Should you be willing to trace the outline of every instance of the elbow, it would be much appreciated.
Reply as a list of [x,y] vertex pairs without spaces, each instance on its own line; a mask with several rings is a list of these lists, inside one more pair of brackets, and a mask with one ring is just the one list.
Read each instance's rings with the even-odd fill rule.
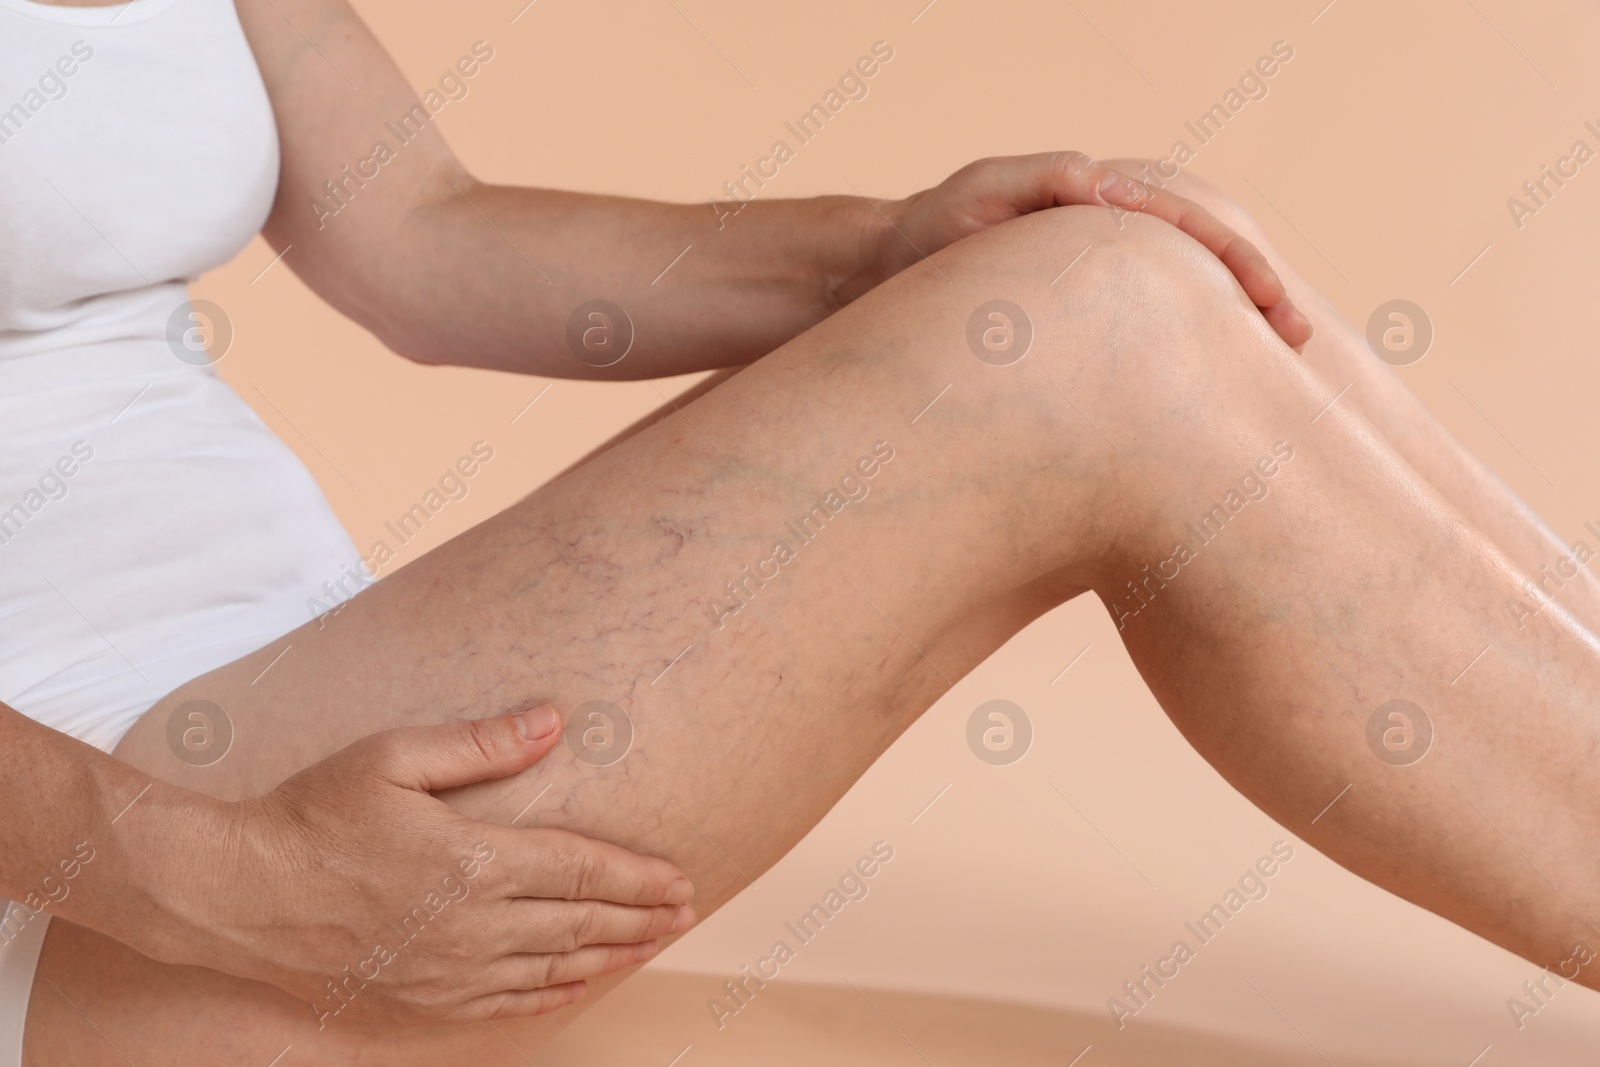
[[430,347],[389,340],[383,342],[392,352],[410,362],[423,366],[444,366],[460,364],[459,360],[444,352]]
[[406,315],[402,309],[394,309],[395,300],[364,302],[359,312],[353,309],[346,312],[391,352],[410,362],[425,366],[455,365],[466,362],[460,357],[463,350],[460,340],[437,335],[438,329],[429,330],[427,322],[416,321],[416,316]]

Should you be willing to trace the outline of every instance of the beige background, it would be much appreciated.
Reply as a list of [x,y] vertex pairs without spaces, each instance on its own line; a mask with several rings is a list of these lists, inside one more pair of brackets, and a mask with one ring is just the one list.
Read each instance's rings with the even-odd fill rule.
[[[1492,0],[1178,3],[1054,2],[735,3],[724,0],[593,2],[503,0],[363,0],[359,6],[416,86],[429,85],[478,39],[497,54],[438,120],[467,165],[486,180],[705,202],[880,38],[896,48],[865,100],[853,103],[772,182],[765,195],[908,194],[978,156],[1076,147],[1097,155],[1165,154],[1184,129],[1279,39],[1296,55],[1191,165],[1254,210],[1282,249],[1359,324],[1381,301],[1405,296],[1426,308],[1437,332],[1431,353],[1401,374],[1441,417],[1570,540],[1600,514],[1592,294],[1600,207],[1600,162],[1590,164],[1519,232],[1504,201],[1581,137],[1600,149],[1581,123],[1600,119],[1593,5]],[[1118,1039],[1103,1022],[1105,999],[1159,955],[1285,831],[1244,802],[1186,746],[1141,684],[1099,603],[1080,598],[1031,627],[927,714],[787,860],[665,956],[666,967],[727,976],[756,958],[874,840],[891,841],[897,857],[780,978],[998,998],[1087,1011],[1101,1046]],[[407,551],[406,561],[512,501],[660,400],[649,384],[556,384],[513,424],[544,380],[408,365],[314,298],[260,241],[196,288],[231,312],[237,335],[221,371],[300,454],[363,549],[477,439],[491,441],[498,457]],[[1569,987],[1519,1033],[1505,1003],[1537,969],[1362,882],[1301,845],[1264,900],[1250,905],[1130,1026],[1189,1026],[1318,1050],[1329,1059],[1451,1064],[1530,1064],[1576,1063],[1600,1033],[1600,996]],[[1006,769],[983,765],[965,747],[964,722],[974,706],[999,696],[1023,705],[1038,731],[1031,753]],[[678,1026],[704,1049],[727,1039],[692,998]],[[729,1029],[759,1024],[759,998]],[[683,1043],[652,1045],[664,1064]]]

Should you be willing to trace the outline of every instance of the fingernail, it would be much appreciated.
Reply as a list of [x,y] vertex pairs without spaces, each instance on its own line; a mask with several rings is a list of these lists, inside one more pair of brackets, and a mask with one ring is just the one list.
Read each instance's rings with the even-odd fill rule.
[[1109,203],[1128,204],[1135,203],[1144,199],[1148,191],[1144,185],[1112,170],[1102,179],[1097,188],[1101,197]]
[[669,886],[664,898],[664,904],[684,904],[693,898],[694,890],[693,885],[686,879],[678,878]]
[[544,739],[555,731],[559,722],[557,712],[549,706],[542,706],[533,710],[516,713],[513,717],[520,736],[524,741],[535,741]]
[[659,943],[653,940],[636,944],[634,950],[634,956],[635,962],[647,960],[654,956],[659,951]]
[[669,932],[673,934],[682,933],[693,926],[696,918],[693,909],[687,905],[681,905],[672,927]]

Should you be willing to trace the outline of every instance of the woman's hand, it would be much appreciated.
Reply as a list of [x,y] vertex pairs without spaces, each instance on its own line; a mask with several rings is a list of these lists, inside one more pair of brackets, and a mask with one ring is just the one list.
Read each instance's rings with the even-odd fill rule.
[[986,158],[965,166],[937,186],[900,200],[876,204],[892,227],[882,233],[873,274],[884,279],[943,247],[980,230],[1040,209],[1070,205],[1097,205],[1156,216],[1195,238],[1222,261],[1283,340],[1297,350],[1310,338],[1311,324],[1288,300],[1283,284],[1259,250],[1194,202],[1138,182],[1104,166],[1080,152],[1068,151],[1025,156]]
[[654,955],[657,938],[686,930],[693,922],[690,882],[671,864],[564,831],[515,828],[471,820],[430,793],[515,773],[548,754],[561,734],[555,710],[543,707],[512,716],[382,732],[363,739],[301,772],[258,799],[226,805],[231,865],[181,897],[191,934],[173,959],[271,983],[311,1005],[322,1025],[334,1019],[460,1022],[540,1014],[570,1003],[585,991],[583,979],[617,971]]

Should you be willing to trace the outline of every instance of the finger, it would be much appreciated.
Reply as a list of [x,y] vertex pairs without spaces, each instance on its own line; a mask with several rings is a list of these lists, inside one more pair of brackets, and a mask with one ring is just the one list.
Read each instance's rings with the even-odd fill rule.
[[637,944],[588,946],[569,952],[554,954],[519,954],[502,957],[484,970],[484,980],[488,987],[501,992],[529,991],[608,975],[645,962],[659,952],[659,942],[649,941]]
[[560,718],[553,708],[545,705],[507,715],[428,726],[399,728],[376,734],[357,745],[367,744],[376,749],[379,773],[396,785],[429,792],[511,775],[529,766],[548,753],[560,737]]
[[1199,204],[1167,191],[1146,187],[1147,195],[1141,204],[1129,208],[1167,221],[1198,241],[1214,254],[1236,277],[1254,304],[1263,309],[1275,306],[1286,299],[1286,291],[1281,280],[1264,255],[1251,243],[1222,222]]
[[507,932],[497,947],[503,953],[564,953],[591,945],[623,945],[648,941],[684,932],[694,924],[696,914],[687,904],[642,908],[597,901],[526,900],[512,900]]
[[1289,301],[1285,301],[1274,307],[1263,310],[1264,317],[1287,345],[1300,352],[1312,335],[1312,326],[1302,313]]
[[1281,279],[1261,252],[1201,206],[1175,194],[1145,184],[1103,165],[1081,152],[1065,151],[1020,157],[984,160],[973,166],[968,179],[981,187],[990,182],[1001,196],[1008,197],[1017,213],[1025,213],[1053,206],[1093,205],[1152,215],[1180,229],[1204,245],[1234,274],[1254,304],[1263,309],[1275,306],[1287,298]]
[[1278,274],[1256,246],[1223,223],[1203,207],[1182,197],[1160,190],[1152,190],[1143,212],[1167,221],[1198,241],[1214,254],[1235,277],[1253,303],[1263,310],[1276,307],[1287,301],[1287,292]]
[[1245,293],[1289,346],[1299,351],[1311,336],[1311,323],[1294,308],[1280,277],[1262,252],[1196,202],[1131,178],[1075,150],[1016,157],[996,157],[977,161],[952,176],[952,183],[989,207],[997,220],[1057,206],[1082,205],[1108,206],[1117,211],[1148,214],[1165,221],[1201,243],[1232,273]]
[[1280,278],[1262,253],[1200,205],[1178,195],[1145,184],[1104,165],[1080,152],[1062,152],[1024,158],[1025,170],[1033,170],[1037,182],[1041,163],[1045,170],[1050,196],[1049,206],[1084,204],[1108,206],[1130,212],[1149,214],[1168,222],[1202,243],[1234,274],[1254,304],[1261,309],[1272,307],[1286,299],[1286,292]]
[[511,895],[572,900],[588,899],[643,906],[685,903],[693,897],[693,886],[681,871],[666,860],[643,855],[567,831],[542,829],[509,831],[496,836],[506,842],[504,852],[510,858]]
[[1063,151],[989,161],[998,171],[992,175],[984,174],[984,180],[997,184],[1003,195],[1008,195],[1019,214],[1052,207],[1080,205],[1117,207],[1128,211],[1139,211],[1149,192],[1143,184],[1105,166],[1083,152]]
[[1201,205],[1163,190],[1152,190],[1147,212],[1171,222],[1210,249],[1239,281],[1248,296],[1287,344],[1298,351],[1311,338],[1312,324],[1293,304],[1280,277],[1262,252],[1251,242],[1237,233]]
[[1000,218],[1014,217],[1053,207],[1077,205],[1126,206],[1127,200],[1111,199],[1117,193],[1102,194],[1100,187],[1110,175],[1120,178],[1118,188],[1130,184],[1142,190],[1142,186],[1118,175],[1084,153],[1076,151],[1058,151],[1015,157],[993,157],[974,162],[956,173],[952,180],[966,193],[1001,206]]
[[476,997],[454,1009],[445,1018],[447,1022],[461,1023],[532,1017],[554,1011],[571,1004],[587,992],[587,982],[578,981],[534,990],[504,991]]
[[1146,187],[1147,195],[1138,210],[1169,222],[1205,245],[1236,277],[1247,294],[1287,344],[1298,350],[1309,340],[1312,330],[1309,320],[1293,305],[1280,278],[1267,259],[1253,243],[1242,237],[1200,205],[1176,194]]

